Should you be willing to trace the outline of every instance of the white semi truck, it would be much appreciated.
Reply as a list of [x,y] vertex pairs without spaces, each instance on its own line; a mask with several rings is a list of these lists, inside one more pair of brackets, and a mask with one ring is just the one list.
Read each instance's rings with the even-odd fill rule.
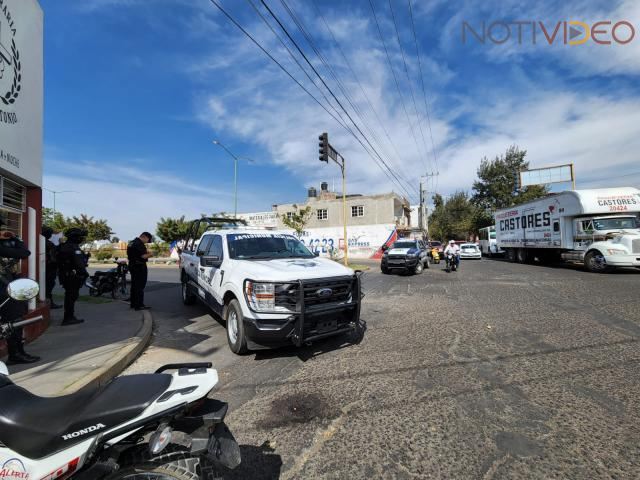
[[640,190],[629,187],[566,191],[550,195],[524,204],[497,211],[495,215],[497,244],[511,261],[525,263],[536,259],[542,263],[561,260],[584,263],[585,269],[594,272],[604,272],[616,267],[640,267]]

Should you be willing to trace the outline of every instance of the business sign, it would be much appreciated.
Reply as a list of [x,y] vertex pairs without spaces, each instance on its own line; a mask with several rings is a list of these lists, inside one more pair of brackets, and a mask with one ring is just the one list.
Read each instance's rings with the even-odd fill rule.
[[9,173],[28,184],[42,186],[42,126],[43,104],[43,14],[37,0],[0,0],[0,170]]
[[520,185],[523,187],[531,185],[541,185],[554,183],[573,182],[573,166],[569,164],[567,165],[563,165],[545,168],[532,169],[520,172]]

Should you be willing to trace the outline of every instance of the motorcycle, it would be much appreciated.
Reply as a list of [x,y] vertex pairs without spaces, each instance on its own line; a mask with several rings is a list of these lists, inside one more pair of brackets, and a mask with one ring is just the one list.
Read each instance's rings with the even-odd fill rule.
[[458,265],[458,257],[452,253],[447,253],[445,257],[445,270],[449,273],[453,271],[454,273],[457,269]]
[[[152,478],[167,480],[187,480],[219,478],[220,472],[237,467],[241,463],[240,448],[224,422],[229,404],[207,397],[218,381],[217,371],[208,363],[167,364],[152,374],[142,374],[117,377],[105,385],[86,387],[73,394],[59,397],[39,397],[16,385],[10,380],[5,364],[0,362],[0,466],[1,478],[97,480],[139,480]],[[38,283],[28,279],[19,279],[10,283],[7,291],[10,298],[20,301],[30,300],[38,295]],[[13,328],[38,321],[31,319],[0,325],[0,338],[9,335]]]
[[437,248],[433,248],[431,251],[431,256],[433,265],[434,264],[439,264],[440,262],[440,256],[439,251]]
[[98,271],[87,279],[86,286],[89,287],[89,296],[100,296],[106,293],[111,293],[112,299],[125,298],[128,296],[127,282],[126,277],[128,270],[128,261],[125,259],[120,259],[116,258],[116,267],[112,268],[107,271]]

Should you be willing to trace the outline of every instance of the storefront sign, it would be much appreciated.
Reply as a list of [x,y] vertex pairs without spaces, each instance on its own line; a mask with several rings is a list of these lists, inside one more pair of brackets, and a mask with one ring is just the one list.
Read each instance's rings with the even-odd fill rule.
[[43,14],[37,0],[0,0],[0,172],[7,171],[26,183],[38,186],[42,184],[42,125],[43,103]]

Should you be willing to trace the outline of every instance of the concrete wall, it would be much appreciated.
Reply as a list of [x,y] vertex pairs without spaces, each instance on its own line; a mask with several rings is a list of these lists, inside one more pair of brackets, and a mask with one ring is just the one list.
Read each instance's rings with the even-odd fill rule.
[[[347,205],[347,226],[384,225],[395,225],[399,219],[401,225],[407,221],[403,209],[403,199],[391,193],[380,195],[370,196],[348,197],[346,201]],[[308,229],[340,227],[344,224],[342,198],[338,197],[325,199],[319,198],[309,198],[305,204],[297,204],[300,209],[310,205],[312,209],[312,216],[307,225]],[[281,216],[286,216],[287,212],[295,211],[294,204],[277,205],[277,213]],[[358,207],[363,206],[363,216],[359,217],[352,216],[352,207]],[[327,209],[327,220],[317,220],[317,210]],[[279,217],[278,222],[278,228],[286,228]]]

